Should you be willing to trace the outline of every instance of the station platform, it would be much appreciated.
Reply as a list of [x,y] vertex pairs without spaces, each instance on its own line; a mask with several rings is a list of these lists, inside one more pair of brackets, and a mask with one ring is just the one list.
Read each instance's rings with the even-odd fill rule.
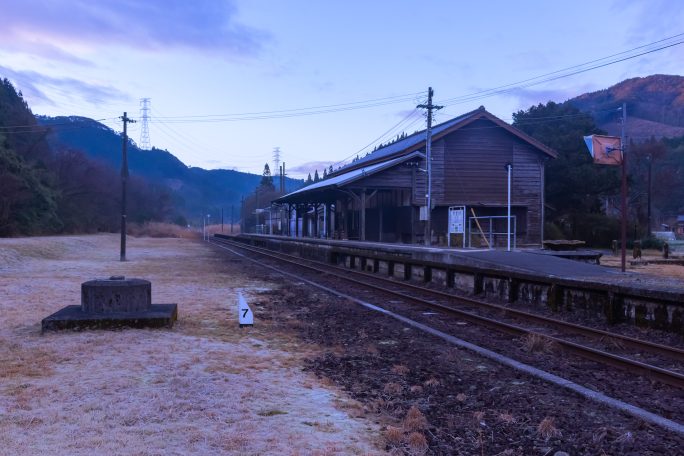
[[684,307],[684,282],[674,278],[660,277],[633,272],[622,272],[617,269],[575,260],[582,251],[557,251],[538,249],[517,249],[512,251],[489,249],[467,249],[448,247],[428,247],[419,245],[347,240],[340,240],[309,238],[298,238],[274,235],[244,234],[235,237],[267,240],[271,239],[283,242],[313,245],[336,249],[349,249],[409,257],[415,260],[454,266],[494,271],[503,273],[512,272],[552,280],[569,281],[594,285],[615,286],[635,292],[640,295],[658,296],[662,294],[667,295],[667,300],[679,300]]
[[[398,279],[438,284],[464,293],[497,299],[514,306],[519,303],[548,308],[555,312],[580,313],[591,319],[603,320],[608,323],[629,322],[639,326],[655,328],[684,335],[684,283],[677,279],[630,272],[622,273],[620,270],[565,257],[582,258],[581,252],[575,251],[562,252],[537,249],[516,250],[512,251],[463,249],[412,245],[250,234],[233,236],[215,234],[216,238],[227,238],[243,243],[358,270],[385,275]],[[601,252],[587,253],[587,257]]]

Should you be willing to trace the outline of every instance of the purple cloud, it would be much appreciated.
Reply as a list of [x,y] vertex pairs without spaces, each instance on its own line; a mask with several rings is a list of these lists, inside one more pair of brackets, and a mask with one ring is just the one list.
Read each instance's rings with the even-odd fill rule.
[[312,173],[312,177],[316,170],[320,171],[319,172],[319,176],[322,177],[323,169],[328,169],[330,165],[334,164],[336,162],[328,161],[311,161],[290,168],[286,170],[287,173],[304,174]]
[[32,71],[19,71],[0,65],[0,77],[7,77],[22,92],[24,96],[33,102],[39,101],[51,105],[55,105],[54,101],[48,97],[42,88],[49,88],[53,92],[59,93],[67,97],[77,96],[94,105],[104,104],[113,101],[118,101],[131,99],[128,95],[112,87],[98,85],[71,78],[56,78]]
[[578,85],[571,88],[549,89],[537,89],[523,88],[512,90],[504,95],[518,101],[520,109],[528,109],[531,105],[544,104],[550,101],[561,103],[569,99],[591,90],[596,90],[596,88],[585,85]]
[[100,44],[123,45],[139,49],[153,50],[177,48],[236,56],[252,55],[258,52],[267,37],[265,33],[238,23],[236,19],[236,9],[231,0],[165,0],[149,1],[127,0],[73,0],[57,2],[49,0],[6,0],[3,5],[0,23],[4,43],[23,42],[55,42],[61,44]]
[[15,53],[26,54],[49,59],[58,62],[78,65],[86,67],[93,67],[94,65],[91,61],[84,59],[63,50],[53,45],[49,44],[32,41],[7,41],[0,43],[0,47],[7,51]]

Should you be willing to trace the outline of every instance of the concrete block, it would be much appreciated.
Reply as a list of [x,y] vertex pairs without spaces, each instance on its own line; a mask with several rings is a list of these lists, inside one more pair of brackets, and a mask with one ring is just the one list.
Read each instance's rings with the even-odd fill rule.
[[109,279],[101,279],[84,282],[81,287],[81,307],[84,312],[91,313],[143,312],[149,310],[151,306],[151,283],[146,280],[113,277]]
[[97,314],[84,312],[80,306],[76,305],[68,306],[42,320],[41,327],[42,332],[70,329],[74,330],[93,329],[104,329],[120,327],[131,327],[135,328],[148,327],[166,327],[171,328],[177,319],[177,304],[153,304],[147,311],[129,312],[114,312]]

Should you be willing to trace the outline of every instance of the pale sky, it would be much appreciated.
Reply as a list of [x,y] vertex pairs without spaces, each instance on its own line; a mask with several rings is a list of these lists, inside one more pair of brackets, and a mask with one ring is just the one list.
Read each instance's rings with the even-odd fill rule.
[[[316,0],[0,0],[0,77],[7,77],[22,91],[34,114],[87,116],[99,120],[118,131],[122,129],[118,116],[140,117],[140,98],[151,98],[150,140],[153,146],[168,150],[188,165],[261,173],[266,162],[273,166],[273,148],[279,146],[291,177],[304,177],[309,172],[371,150],[375,140],[396,125],[384,139],[425,128],[424,118],[411,110],[424,101],[428,86],[435,88],[435,103],[447,106],[435,116],[437,123],[484,105],[490,112],[509,122],[512,112],[551,100],[560,102],[582,93],[608,87],[628,78],[659,73],[684,75],[684,44],[587,72],[504,93],[469,100],[457,99],[480,91],[515,83],[684,33],[684,9],[681,0],[626,1],[503,1],[469,2],[450,0]],[[140,141],[140,122],[128,127],[132,139]],[[303,109],[332,105],[344,105],[310,110]],[[684,40],[684,35],[665,44]]]

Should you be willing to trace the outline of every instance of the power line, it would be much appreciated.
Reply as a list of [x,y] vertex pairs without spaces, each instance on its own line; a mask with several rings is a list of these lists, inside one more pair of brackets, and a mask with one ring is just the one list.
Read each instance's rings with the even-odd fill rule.
[[[485,98],[560,79],[625,61],[682,44],[684,40],[672,42],[672,40],[682,37],[684,33],[681,33],[627,50],[544,74],[496,87],[442,100],[443,105],[455,105]],[[361,101],[291,109],[225,114],[179,116],[163,117],[169,123],[218,122],[229,122],[253,120],[264,120],[324,114],[376,107],[405,102],[418,95],[426,92],[416,92],[410,94],[379,98]],[[629,54],[659,44],[663,44],[655,48],[630,55]]]
[[200,152],[195,155],[201,155],[200,150],[208,151],[212,149],[193,137],[183,132],[179,129],[167,124],[165,121],[161,120],[165,116],[155,107],[156,112],[160,113],[160,116],[154,116],[151,120],[151,124],[165,130],[164,134],[173,140],[172,136],[195,152]]
[[[370,147],[379,142],[386,137],[399,128],[402,124],[406,122],[413,117],[418,113],[417,109],[413,109],[411,112],[397,123],[391,127],[389,129],[362,148],[339,161],[331,164],[335,166],[343,164],[345,161],[361,153]],[[403,128],[407,128],[412,125],[418,120],[420,120],[422,116],[420,116],[408,125]]]
[[[609,60],[614,57],[628,54],[637,50],[642,49],[683,36],[684,32],[676,35],[605,57],[569,67],[527,79],[489,89],[479,91],[469,94],[442,100],[445,105],[461,104],[467,102],[490,97],[496,95],[509,92],[560,79],[618,63],[682,44],[684,40],[680,40],[672,43],[665,44],[659,47],[617,59]],[[591,65],[598,62],[605,62],[595,65]],[[568,73],[569,70],[576,70]]]
[[409,100],[424,93],[424,91],[408,94],[378,98],[367,100],[343,103],[300,108],[296,108],[280,110],[262,111],[240,113],[218,114],[195,115],[175,116],[166,116],[156,117],[170,121],[177,119],[183,119],[220,118],[239,118],[246,117],[249,121],[252,117],[259,118],[265,116],[274,115],[274,117],[289,117],[293,115],[285,115],[283,114],[304,115],[309,115],[320,112],[335,112],[338,110],[362,109],[369,107],[398,103]]
[[[85,125],[81,124],[77,125],[73,122],[59,122],[61,123],[56,123],[44,125],[36,124],[32,125],[0,127],[0,134],[4,135],[11,134],[20,134],[41,133],[48,129],[52,129],[55,128],[61,131],[65,131],[81,129],[90,127],[90,125]],[[112,121],[115,119],[87,119],[97,122],[107,122]],[[16,130],[9,130],[14,129]]]

